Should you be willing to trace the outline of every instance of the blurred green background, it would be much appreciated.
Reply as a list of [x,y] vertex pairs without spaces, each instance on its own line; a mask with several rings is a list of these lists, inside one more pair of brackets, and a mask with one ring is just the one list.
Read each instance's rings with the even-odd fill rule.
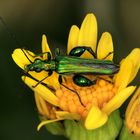
[[[23,72],[13,61],[11,57],[12,51],[18,47],[22,47],[27,48],[36,52],[39,52],[41,45],[41,37],[44,32],[47,35],[50,48],[53,50],[57,47],[60,47],[62,51],[66,51],[67,39],[68,35],[71,25],[75,24],[80,25],[84,17],[87,13],[92,12],[96,15],[98,23],[99,30],[98,39],[103,31],[109,31],[113,37],[113,41],[115,49],[115,62],[119,62],[122,58],[128,55],[132,49],[136,47],[140,47],[140,15],[140,1],[136,0],[119,0],[115,1],[109,0],[90,0],[86,1],[74,0],[69,1],[63,0],[55,1],[57,0],[39,0],[41,1],[33,0],[0,0],[0,15],[5,21],[7,25],[11,32],[13,32],[16,37],[16,39],[20,42],[20,46],[18,46],[15,42],[9,35],[6,30],[4,26],[0,23],[0,140],[31,140],[62,139],[66,140],[61,136],[53,136],[43,128],[37,133],[36,128],[39,122],[37,111],[35,105],[33,93],[21,80],[21,76]],[[138,77],[140,77],[140,72],[133,83],[139,85],[140,80]]]

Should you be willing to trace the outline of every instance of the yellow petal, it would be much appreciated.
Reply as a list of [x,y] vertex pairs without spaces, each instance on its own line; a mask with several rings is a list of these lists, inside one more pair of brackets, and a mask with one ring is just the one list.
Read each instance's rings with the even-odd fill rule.
[[140,67],[140,62],[139,64],[140,56],[140,50],[139,48],[135,48],[126,58],[122,60],[120,70],[116,76],[114,77],[115,83],[118,87],[119,85],[119,90],[120,90],[126,87],[135,77]]
[[40,114],[47,116],[49,116],[49,110],[45,100],[40,96],[39,97],[39,93],[35,92],[35,99],[37,108]]
[[134,86],[130,86],[126,88],[117,93],[107,104],[106,103],[102,109],[102,111],[107,113],[108,115],[112,112],[120,107],[128,97],[132,94],[136,87]]
[[26,76],[27,77],[23,76],[22,75],[22,80],[34,91],[38,93],[43,99],[51,104],[56,105],[54,106],[59,106],[58,102],[58,98],[47,88],[41,84],[40,84],[34,88],[32,86],[36,85],[38,83],[36,81]]
[[[18,49],[15,49],[12,55],[12,57],[15,62],[18,66],[24,70],[25,65],[30,64],[30,61],[32,61],[33,63],[34,59],[35,58],[31,57],[36,55],[34,54],[33,53],[27,50],[22,49],[24,50],[22,51],[19,47]],[[26,53],[24,55],[23,51]],[[28,51],[28,53],[26,52]]]
[[47,124],[52,123],[57,121],[64,120],[62,118],[60,119],[49,120],[43,121],[38,125],[37,130],[39,131],[41,127]]
[[95,129],[105,124],[108,119],[108,118],[107,114],[106,114],[100,110],[97,106],[92,106],[92,108],[91,108],[85,121],[85,127],[90,130],[93,129]]
[[134,48],[136,49],[133,49],[131,53],[125,58],[129,60],[127,61],[131,61],[133,65],[133,67],[131,75],[129,81],[129,83],[133,80],[138,72],[138,71],[140,67],[140,49],[138,48]]
[[[31,52],[27,50],[24,50],[24,48],[22,52],[22,50],[21,49],[17,49],[15,50],[14,51],[12,55],[12,59],[13,58],[16,64],[24,70],[25,66],[28,64],[30,64],[29,60],[33,62],[35,58],[36,57],[31,57],[36,55]],[[42,82],[53,86],[55,89],[59,87],[58,76],[58,74],[54,72],[53,73],[50,77],[49,77]],[[43,71],[42,71],[38,73],[35,72],[35,71],[32,71],[28,72],[31,76],[40,81],[41,80],[46,77],[47,77],[48,73],[49,72]],[[26,53],[24,54],[23,52],[24,51]],[[26,58],[25,54],[27,55],[27,56]],[[39,57],[38,57],[38,58],[42,59]]]
[[45,35],[42,35],[42,53],[46,53],[44,54],[43,55],[43,60],[47,59],[47,55],[46,52],[50,52],[51,56],[52,56],[49,46],[47,42],[47,39]]
[[53,74],[51,76],[47,77],[48,76],[48,72],[44,71],[38,73],[33,71],[28,73],[30,74],[30,75],[39,81],[41,81],[43,78],[48,77],[43,81],[41,82],[51,86],[55,89],[59,88],[60,85],[58,81],[58,77],[59,75],[55,72],[53,72]]
[[127,117],[126,115],[126,120],[129,124],[129,121],[133,118],[131,117],[135,115],[133,115],[134,111],[138,105],[139,104],[139,100],[136,100],[132,105],[129,111],[128,112]]
[[43,110],[40,103],[40,98],[39,94],[35,92],[34,96],[35,94],[35,100],[37,108],[40,114],[43,114]]
[[[107,32],[103,33],[100,39],[97,49],[97,58],[100,59],[104,59],[109,53],[113,52],[113,44],[111,34]],[[106,59],[107,60],[112,60],[113,58],[113,53],[109,55]]]
[[96,50],[97,34],[97,24],[96,17],[92,14],[87,14],[87,15],[84,20],[82,24],[80,29],[78,42],[78,46],[87,46],[92,48],[94,52]]
[[74,47],[78,46],[78,40],[79,32],[79,28],[75,25],[73,25],[70,30],[70,31],[68,39],[67,52],[68,55],[69,53]]
[[131,114],[132,109],[131,109],[133,105],[133,104],[137,99],[140,94],[140,86],[136,91],[132,98],[131,97],[131,101],[130,101],[125,114],[126,118],[128,118],[129,114]]
[[122,63],[121,62],[120,70],[117,74],[115,78],[115,85],[120,88],[118,89],[119,91],[123,89],[128,85],[131,74],[132,73],[133,65],[131,61],[128,61],[128,59],[124,59]]
[[79,120],[80,119],[80,115],[79,115],[75,113],[70,113],[66,111],[57,111],[55,112],[58,119],[59,118],[60,118],[74,120]]

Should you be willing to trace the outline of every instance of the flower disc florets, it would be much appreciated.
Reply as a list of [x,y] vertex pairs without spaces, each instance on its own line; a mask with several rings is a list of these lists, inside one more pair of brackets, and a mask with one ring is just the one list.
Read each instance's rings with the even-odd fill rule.
[[[67,111],[71,113],[78,113],[81,117],[82,118],[86,118],[87,115],[90,109],[93,105],[97,106],[101,109],[107,102],[113,98],[116,93],[117,89],[117,87],[112,83],[102,79],[98,79],[95,85],[87,87],[80,87],[74,84],[72,80],[69,79],[68,81],[64,83],[66,87],[68,87],[73,90],[71,91],[63,86],[56,90],[56,96],[58,97],[59,101],[59,106],[62,110]],[[76,91],[78,93],[81,100],[81,103],[77,95],[73,91]]]

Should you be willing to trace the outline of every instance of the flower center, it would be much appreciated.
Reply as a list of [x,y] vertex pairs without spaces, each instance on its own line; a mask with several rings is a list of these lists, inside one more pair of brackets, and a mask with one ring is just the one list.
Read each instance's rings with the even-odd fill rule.
[[[68,81],[63,83],[66,87],[62,86],[58,89],[56,91],[56,95],[59,99],[59,105],[62,110],[67,111],[73,113],[78,113],[83,118],[85,118],[87,115],[90,108],[94,105],[99,106],[97,107],[102,108],[107,102],[113,98],[116,93],[117,89],[113,84],[105,80],[99,79],[98,79],[95,85],[87,87],[80,87],[74,84],[73,81],[69,80]],[[79,94],[80,100],[79,99],[76,93],[66,88],[67,87],[75,91]]]

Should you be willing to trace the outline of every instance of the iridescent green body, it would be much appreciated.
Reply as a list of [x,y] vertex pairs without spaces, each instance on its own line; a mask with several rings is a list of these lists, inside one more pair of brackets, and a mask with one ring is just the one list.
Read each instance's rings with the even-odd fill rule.
[[56,56],[55,60],[51,60],[56,62],[55,65],[56,65],[55,67],[55,71],[60,74],[90,74],[107,75],[111,75],[117,72],[119,67],[120,66],[115,65],[112,61],[108,60],[91,59],[87,59],[73,56]]
[[61,55],[57,56],[56,57],[54,60],[46,60],[36,59],[34,62],[34,63],[27,65],[25,70],[27,70],[39,72],[43,70],[48,71],[50,70],[55,71],[59,74],[65,75],[70,74],[88,74],[105,75],[111,75],[117,72],[119,68],[119,66],[115,65],[112,61],[108,60],[91,59],[87,59],[73,56],[59,56]]
[[[86,47],[82,46],[84,47],[76,47],[70,51],[69,55],[64,56],[59,54],[59,49],[56,50],[56,55],[54,59],[51,59],[51,56],[49,52],[47,52],[48,56],[48,59],[44,60],[39,59],[35,59],[34,62],[30,62],[32,63],[25,66],[25,71],[31,71],[40,72],[43,70],[48,71],[49,73],[49,77],[53,72],[53,71],[57,72],[60,76],[60,77],[64,75],[74,75],[73,78],[74,83],[80,86],[89,86],[94,84],[95,82],[82,75],[87,75],[91,74],[96,75],[112,75],[118,72],[119,68],[119,65],[114,64],[112,61],[108,60],[104,60],[94,59],[96,58],[96,54],[94,53],[90,47]],[[94,58],[80,58],[80,57],[84,52],[85,50],[92,54]],[[59,78],[59,82],[62,83],[62,78]]]

